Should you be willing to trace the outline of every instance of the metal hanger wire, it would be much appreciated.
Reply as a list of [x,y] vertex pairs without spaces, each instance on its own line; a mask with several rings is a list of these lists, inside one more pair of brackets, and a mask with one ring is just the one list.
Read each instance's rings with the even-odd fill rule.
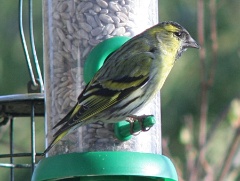
[[[39,85],[41,93],[45,92],[44,91],[44,85],[42,76],[38,60],[37,56],[36,51],[34,40],[33,26],[33,22],[32,9],[33,9],[32,0],[29,0],[29,24],[30,40],[31,48],[33,56],[33,59],[35,66],[38,79],[36,79],[33,70],[32,65],[29,54],[25,37],[24,33],[23,24],[23,0],[19,0],[19,27],[21,40],[24,52],[24,54],[26,59],[29,72],[32,83],[32,85],[38,87]],[[37,80],[39,81],[36,81]]]

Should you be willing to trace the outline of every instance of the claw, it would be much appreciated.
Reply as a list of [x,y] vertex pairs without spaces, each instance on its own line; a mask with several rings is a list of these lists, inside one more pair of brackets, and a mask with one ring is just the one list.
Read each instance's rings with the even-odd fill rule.
[[130,126],[130,131],[131,135],[138,136],[136,135],[140,134],[141,131],[135,132],[134,131],[134,124],[137,120],[138,122],[138,120],[132,117],[127,117],[126,121],[129,122]]
[[130,133],[133,134],[133,129],[134,125],[132,124],[134,124],[134,120],[132,118],[128,117],[127,116],[126,121],[129,122],[130,126]]

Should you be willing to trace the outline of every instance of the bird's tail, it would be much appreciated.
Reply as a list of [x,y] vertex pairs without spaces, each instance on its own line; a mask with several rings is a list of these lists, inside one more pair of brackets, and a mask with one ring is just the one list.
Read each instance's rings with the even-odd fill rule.
[[[68,134],[69,129],[63,130],[59,129],[61,130],[59,130],[53,135],[54,139],[53,140],[43,153],[42,156],[44,156],[53,146],[65,136]],[[53,129],[54,129],[59,126],[68,122],[71,118],[74,113],[74,111],[78,104],[76,104],[67,115],[52,128]]]
[[48,151],[54,146],[55,146],[55,144],[59,141],[65,136],[66,136],[69,130],[67,130],[63,132],[54,138],[54,139],[51,143],[43,153],[42,156],[45,156]]

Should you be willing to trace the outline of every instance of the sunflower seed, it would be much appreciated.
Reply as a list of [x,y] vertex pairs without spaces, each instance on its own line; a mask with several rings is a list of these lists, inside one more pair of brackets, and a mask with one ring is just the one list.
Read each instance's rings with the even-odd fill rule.
[[122,13],[127,14],[128,14],[128,12],[126,8],[127,7],[122,7],[121,10]]
[[94,17],[91,16],[87,14],[85,14],[86,18],[88,24],[92,26],[92,28],[96,28],[97,26],[97,24],[94,18]]
[[65,12],[67,10],[68,6],[69,5],[65,2],[61,3],[63,4],[59,4],[59,6],[57,8],[59,12]]
[[120,8],[116,2],[109,2],[109,8],[114,11],[116,12],[121,10],[120,9]]
[[61,29],[60,28],[56,28],[57,33],[60,39],[63,41],[65,40],[65,35]]
[[103,129],[97,129],[96,132],[97,136],[102,137],[107,137],[111,135],[113,135],[113,133],[107,129],[105,128],[101,128]]
[[70,20],[67,20],[66,23],[67,29],[69,34],[72,34],[74,31],[73,27]]
[[77,5],[77,12],[80,12],[81,10],[84,6],[86,2],[82,1],[84,2],[79,2]]
[[62,110],[66,108],[69,104],[70,103],[70,99],[65,99],[62,104],[61,108]]
[[107,24],[112,23],[114,22],[112,18],[109,16],[105,14],[101,14],[100,13],[99,18],[102,22]]
[[84,7],[83,5],[80,11],[80,13],[83,13],[89,9],[91,9],[93,7],[93,3],[89,2],[88,2],[84,4]]
[[91,31],[91,35],[94,36],[96,36],[100,34],[103,30],[103,28],[101,27],[97,27],[95,28]]
[[102,128],[102,125],[95,123],[91,123],[93,124],[89,124],[88,127],[93,128]]
[[71,47],[72,45],[70,40],[69,39],[65,39],[64,42],[64,44],[68,52],[70,52],[72,48]]
[[91,9],[87,12],[89,12],[89,14],[93,15],[93,16],[98,14],[93,10]]
[[121,12],[116,12],[116,14],[121,21],[123,22],[127,22],[128,20],[128,16],[125,14]]
[[60,18],[60,14],[56,12],[53,13],[53,18],[57,20],[61,19]]
[[100,40],[94,39],[90,39],[88,43],[93,46],[96,46],[99,42],[100,44]]
[[86,132],[91,133],[96,133],[96,129],[94,128],[90,128],[86,130],[88,131]]
[[90,32],[92,29],[92,27],[88,24],[84,22],[78,24],[81,26],[79,27],[85,30],[86,32]]
[[63,83],[62,81],[60,85],[59,83],[59,87],[64,87],[64,88],[68,85],[68,81],[63,81]]
[[115,28],[114,24],[107,24],[104,29],[103,35],[104,33],[104,35],[111,34]]
[[93,10],[97,13],[99,13],[101,11],[101,7],[95,4],[94,3]]
[[98,16],[99,15],[94,15],[94,18],[98,26],[101,27],[102,25],[102,24]]
[[95,142],[98,143],[108,143],[109,142],[109,138],[100,138]]
[[120,21],[120,18],[116,17],[118,16],[112,15],[111,18],[113,19],[114,23],[117,23],[115,24],[120,23],[121,19]]
[[106,14],[110,11],[107,9],[102,9],[100,12],[100,14]]
[[97,4],[101,7],[103,8],[107,8],[108,6],[107,2],[103,0],[96,0]]
[[68,13],[61,13],[60,15],[62,19],[67,20],[71,19],[70,18],[70,14]]
[[75,38],[82,39],[80,38],[88,40],[89,38],[89,36],[87,32],[82,29],[80,29],[80,30],[75,33],[77,33],[77,37]]
[[119,36],[124,35],[124,34],[126,31],[124,27],[119,27],[115,29],[112,33],[113,36]]

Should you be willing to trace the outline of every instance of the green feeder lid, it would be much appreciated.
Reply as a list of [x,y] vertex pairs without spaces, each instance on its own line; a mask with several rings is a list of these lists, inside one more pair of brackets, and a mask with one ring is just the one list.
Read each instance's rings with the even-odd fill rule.
[[51,181],[55,180],[80,181],[156,181],[177,181],[178,179],[176,171],[171,161],[166,157],[162,155],[146,153],[132,152],[87,152],[83,153],[73,153],[54,156],[42,159],[38,164],[34,172],[32,177],[32,181]]

